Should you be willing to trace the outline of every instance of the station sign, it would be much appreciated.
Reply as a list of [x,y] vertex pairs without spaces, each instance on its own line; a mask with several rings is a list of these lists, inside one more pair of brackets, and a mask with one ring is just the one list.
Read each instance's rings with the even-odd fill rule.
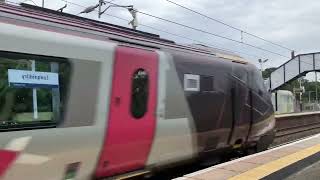
[[24,70],[8,69],[8,79],[9,85],[10,87],[25,88],[58,88],[59,86],[59,80],[58,73],[47,72],[29,71]]

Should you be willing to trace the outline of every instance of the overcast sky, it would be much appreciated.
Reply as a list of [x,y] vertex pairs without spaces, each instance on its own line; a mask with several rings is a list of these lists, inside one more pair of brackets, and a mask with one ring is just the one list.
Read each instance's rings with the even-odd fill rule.
[[[246,31],[295,50],[299,53],[305,53],[319,51],[320,33],[320,1],[315,1],[307,0],[303,1],[299,0],[203,0],[172,0],[188,7]],[[242,39],[239,32],[231,29],[215,22],[209,20],[169,3],[165,0],[115,0],[114,3],[125,5],[133,5],[138,10],[194,27],[207,31],[238,40]],[[140,24],[151,26],[162,30],[171,32],[216,46],[235,50],[251,54],[256,56],[240,55],[256,65],[258,57],[270,59],[264,67],[277,66],[290,59],[268,53],[222,39],[171,24],[140,14],[138,14],[138,19]],[[290,51],[280,48],[251,37],[244,35],[244,42],[246,42],[290,57]],[[77,14],[84,9],[70,3],[75,3],[84,6],[88,6],[97,4],[98,0],[68,0],[69,2],[65,12],[73,14]],[[141,26],[138,29],[158,34],[164,38],[171,39],[179,43],[190,44],[192,41],[181,38]],[[133,19],[126,9],[118,8],[110,8],[107,13],[129,20]],[[45,0],[45,7],[53,9],[57,9],[65,5],[64,0]],[[100,20],[128,27],[128,22],[106,15]],[[81,16],[97,19],[97,12]],[[33,0],[36,4],[41,5],[42,0]],[[12,1],[19,2],[18,0],[10,0]]]

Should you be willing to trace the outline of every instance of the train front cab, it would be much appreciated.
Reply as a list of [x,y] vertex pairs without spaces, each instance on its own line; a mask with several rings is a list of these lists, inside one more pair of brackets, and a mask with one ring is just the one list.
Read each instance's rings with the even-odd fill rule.
[[273,141],[275,134],[275,119],[273,106],[271,100],[271,95],[264,86],[262,76],[260,71],[256,68],[251,66],[249,70],[251,78],[251,86],[252,110],[252,118],[250,130],[250,133],[247,140],[249,144],[255,144],[255,151],[259,152],[260,151],[266,150]]
[[[173,56],[175,69],[179,75],[180,83],[184,88],[183,90],[184,96],[187,101],[196,136],[195,141],[199,153],[203,155],[205,159],[208,157],[217,156],[219,151],[225,154],[223,149],[231,147],[238,149],[239,147],[246,148],[249,146],[254,146],[259,142],[261,137],[268,133],[273,131],[274,125],[274,120],[273,111],[269,95],[263,85],[261,74],[256,67],[248,63],[241,63],[211,56],[201,56],[196,54],[185,52],[183,53],[170,51]],[[189,79],[197,85],[193,88],[189,89],[185,79]]]

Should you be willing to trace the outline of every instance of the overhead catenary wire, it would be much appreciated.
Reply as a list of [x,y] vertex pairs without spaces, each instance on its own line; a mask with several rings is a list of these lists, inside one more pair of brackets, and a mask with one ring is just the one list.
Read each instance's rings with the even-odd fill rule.
[[[261,58],[263,58],[256,55],[251,54],[239,51],[238,51],[231,49],[224,48],[204,42],[187,37],[173,33],[163,30],[161,30],[157,28],[151,26],[140,24],[140,25],[157,31],[169,34],[177,37],[186,39],[203,44],[209,45],[209,47],[217,48],[219,50],[235,52],[246,55],[253,57]],[[86,8],[87,7],[76,3],[65,0],[61,0],[66,2],[70,3],[69,4],[84,8]],[[124,18],[119,17],[114,15],[108,14],[103,14],[112,17],[128,22],[128,20]],[[19,5],[19,3],[8,0],[6,2]],[[299,61],[301,62],[309,65],[313,65],[313,64],[306,62],[302,60]],[[298,61],[298,59],[295,60]],[[97,9],[96,11],[98,12]]]
[[[142,24],[140,24],[140,25],[154,30],[168,34],[174,36],[185,39],[195,42],[197,42],[201,44],[204,44],[212,48],[216,48],[216,49],[228,52],[234,52],[245,55],[258,58],[262,58],[262,56],[258,56],[258,55],[251,54],[244,52],[226,48],[217,46],[210,43],[205,42],[194,39],[184,36],[173,33],[150,26]],[[75,3],[70,1],[65,0],[61,0],[68,3],[79,7],[86,8],[86,6]],[[128,22],[128,20],[127,19],[116,16],[109,14],[103,14],[112,17]],[[7,2],[9,2],[14,4],[18,4],[20,3],[13,2],[8,0]],[[95,11],[99,12],[96,10],[95,10]]]
[[[205,33],[209,33],[215,36],[227,39],[228,40],[232,41],[249,46],[250,47],[262,50],[273,54],[281,56],[286,58],[290,58],[290,57],[282,55],[276,52],[271,51],[263,48],[246,43],[239,41],[226,37],[214,34],[200,29],[198,30]],[[154,27],[141,24],[139,25],[143,26],[162,32],[173,35],[174,36],[190,40],[196,42],[202,43],[204,44],[208,44],[201,41],[195,40],[194,39],[179,35],[169,32],[155,28]],[[143,12],[136,10],[136,12],[155,18],[182,26],[196,30],[198,29],[196,28],[190,27],[186,25],[182,24],[169,20],[159,17]],[[254,55],[238,51],[224,48],[220,48],[221,50],[241,53],[249,56],[261,58],[258,56]],[[112,15],[108,14],[104,14],[106,15],[120,19],[127,21],[129,21],[125,19]],[[109,2],[105,2],[107,3],[118,6],[120,6],[120,5],[113,3],[110,0]],[[306,64],[313,65],[302,60],[300,61]],[[249,35],[256,36],[247,32],[243,31],[242,33],[251,34]],[[63,0],[61,1],[65,1],[67,0]],[[258,35],[257,38],[259,38]],[[84,7],[86,6],[81,6]],[[290,50],[292,49],[287,49]]]
[[240,51],[235,50],[217,46],[218,45],[213,45],[213,44],[201,41],[195,39],[180,35],[166,31],[158,29],[159,28],[155,28],[151,26],[140,24],[140,25],[157,31],[161,32],[177,37],[188,40],[199,43],[205,45],[210,46],[208,47],[217,48],[215,49],[220,50],[228,52],[234,52],[245,55],[258,58],[263,58],[261,57],[260,56],[247,53]]
[[166,0],[166,1],[182,8],[192,12],[199,15],[216,22],[224,25],[228,27],[241,32],[241,36],[242,34],[246,34],[261,40],[269,43],[282,48],[290,51],[294,51],[294,50],[287,47],[271,41],[265,39],[261,37],[248,32],[241,29],[233,26],[221,21],[199,12],[183,5],[177,3],[170,0]]
[[[255,46],[251,44],[245,43],[241,41],[236,40],[226,37],[212,33],[196,28],[191,27],[186,25],[169,20],[159,17],[146,13],[140,11],[136,11],[138,12],[145,15],[150,16],[154,18],[161,19],[161,20],[176,24],[187,28],[202,32],[203,33],[204,33],[215,36],[229,40],[235,42],[246,45],[247,46],[257,49],[273,54],[287,58],[291,58],[290,57],[282,55],[282,54],[265,49],[257,46]],[[62,0],[62,1],[76,5],[75,3],[66,0]],[[105,2],[107,3],[119,6],[118,4],[115,4],[111,2]],[[81,6],[80,4],[80,8],[81,7],[87,8],[85,6]],[[233,51],[235,50],[230,50]],[[241,53],[244,54],[246,53]]]
[[[186,25],[176,22],[166,19],[149,14],[141,11],[136,10],[136,12],[140,13],[141,14],[155,18],[171,23],[187,28],[197,31],[214,36],[225,39],[241,44],[243,44],[250,47],[273,54],[287,58],[291,58],[290,57],[282,55],[282,54],[265,49],[257,46],[255,46],[251,44],[246,43],[233,39],[223,36],[216,34],[200,29],[196,28]],[[116,3],[108,2],[104,1],[105,3],[121,7],[121,5],[115,4]],[[63,0],[61,1],[65,1],[67,0]],[[73,4],[75,4],[74,2]],[[69,2],[70,4],[70,1]]]
[[[140,24],[140,26],[141,26],[155,30],[159,32],[161,32],[174,36],[185,39],[202,44],[204,44],[210,47],[215,48],[219,50],[225,51],[228,52],[237,52],[237,53],[253,57],[260,58],[264,58],[257,55],[255,55],[248,53],[244,52],[226,48],[217,46],[218,45],[213,45],[213,44],[201,41],[191,38],[181,35],[176,34],[168,31],[162,30],[158,28],[155,28],[155,27],[143,24]],[[104,15],[112,17],[118,19],[128,22],[129,20],[114,15],[108,14],[102,14]],[[87,7],[73,2],[67,1],[72,5],[74,5],[80,7],[85,8]],[[63,0],[61,1],[65,1],[67,0]],[[97,11],[98,13],[98,10],[94,10]]]
[[28,1],[33,3],[34,5],[38,6],[40,5],[38,5],[32,0],[26,0],[21,3],[29,2]]
[[[206,34],[223,39],[224,39],[237,43],[246,45],[246,46],[250,47],[263,51],[276,55],[287,58],[291,58],[288,56],[286,56],[276,52],[271,51],[267,49],[263,48],[247,43],[227,37],[206,31],[202,29],[197,28],[187,25],[177,22],[167,19],[160,17],[144,12],[137,10],[135,11],[137,12],[144,15],[157,19],[173,24],[186,28],[196,31]],[[115,5],[120,6],[120,5],[113,3],[105,2],[107,3]]]
[[243,44],[250,47],[257,49],[273,54],[287,58],[291,58],[290,57],[283,55],[279,53],[268,50],[251,44],[243,42],[230,38],[220,35],[213,33],[197,28],[193,27],[180,23],[170,20],[153,15],[140,11],[137,11],[138,13],[158,19],[174,24],[190,29],[201,32],[205,34],[211,35],[217,37],[231,41],[241,44]]

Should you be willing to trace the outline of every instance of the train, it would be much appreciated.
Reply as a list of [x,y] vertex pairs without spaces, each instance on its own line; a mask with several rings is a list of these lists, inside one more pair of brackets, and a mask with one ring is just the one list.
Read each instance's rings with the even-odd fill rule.
[[83,180],[92,179],[144,177],[172,166],[194,161],[201,162],[223,157],[234,152],[257,152],[267,149],[274,139],[275,129],[275,117],[270,94],[263,85],[263,80],[260,72],[255,66],[236,54],[198,44],[182,45],[154,34],[89,19],[26,4],[15,5],[0,3],[0,165],[0,178],[7,180],[79,179]]

